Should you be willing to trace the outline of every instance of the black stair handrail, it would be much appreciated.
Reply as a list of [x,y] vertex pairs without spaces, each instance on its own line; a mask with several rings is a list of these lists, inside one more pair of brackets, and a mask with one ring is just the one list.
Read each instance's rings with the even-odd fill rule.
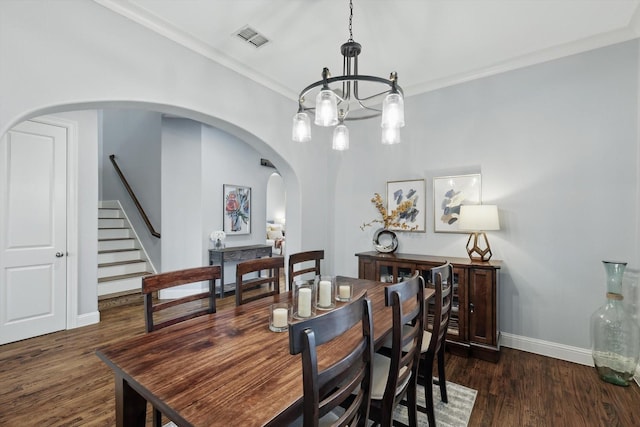
[[160,238],[161,236],[154,228],[151,223],[147,215],[144,210],[140,204],[131,187],[117,164],[115,160],[115,155],[111,154],[109,157],[117,173],[130,196],[142,217],[150,232],[154,237]]

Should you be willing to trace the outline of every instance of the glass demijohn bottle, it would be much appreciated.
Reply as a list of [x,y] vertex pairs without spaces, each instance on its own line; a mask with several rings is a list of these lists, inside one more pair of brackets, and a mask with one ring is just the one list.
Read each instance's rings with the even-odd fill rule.
[[606,274],[607,294],[607,302],[591,315],[591,333],[592,353],[595,366],[601,379],[612,384],[627,386],[632,378],[635,372],[640,352],[640,327],[632,316],[626,312],[623,305],[622,286],[622,281],[627,262],[617,262],[603,261]]

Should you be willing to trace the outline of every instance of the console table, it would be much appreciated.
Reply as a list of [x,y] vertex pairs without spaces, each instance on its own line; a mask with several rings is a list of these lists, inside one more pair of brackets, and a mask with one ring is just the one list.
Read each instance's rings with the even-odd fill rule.
[[[391,283],[395,283],[409,277],[418,270],[427,283],[431,282],[430,269],[448,261],[452,264],[454,273],[452,300],[452,308],[447,335],[447,349],[453,353],[465,356],[471,356],[495,362],[499,359],[500,345],[499,317],[497,302],[499,298],[499,272],[502,262],[495,260],[484,262],[472,261],[468,258],[461,258],[397,253],[380,253],[372,251],[355,254],[359,259],[359,278]],[[428,320],[432,322],[433,314],[431,313]]]
[[224,280],[224,262],[237,262],[264,257],[272,257],[272,245],[258,244],[257,245],[253,245],[230,247],[215,249],[209,249],[209,265],[218,265],[221,267],[220,278],[220,299],[224,296],[225,281]]

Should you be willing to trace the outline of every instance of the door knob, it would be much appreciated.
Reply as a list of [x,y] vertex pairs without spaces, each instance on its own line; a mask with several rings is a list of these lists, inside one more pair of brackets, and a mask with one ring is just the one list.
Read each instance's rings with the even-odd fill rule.
[[59,251],[57,252],[56,252],[55,256],[59,258],[64,256],[64,253]]

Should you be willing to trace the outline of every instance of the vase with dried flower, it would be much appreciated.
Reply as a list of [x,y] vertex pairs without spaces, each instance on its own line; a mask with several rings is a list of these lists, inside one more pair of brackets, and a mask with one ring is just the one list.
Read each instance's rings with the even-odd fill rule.
[[417,226],[410,226],[400,220],[401,215],[413,207],[413,201],[407,200],[399,205],[389,213],[379,193],[375,193],[371,201],[381,215],[381,219],[375,219],[367,223],[363,223],[360,227],[363,231],[367,226],[373,226],[374,223],[378,223],[383,226],[376,230],[373,236],[373,244],[376,251],[384,253],[392,253],[397,249],[398,245],[397,235],[392,229],[408,231],[416,230]]

